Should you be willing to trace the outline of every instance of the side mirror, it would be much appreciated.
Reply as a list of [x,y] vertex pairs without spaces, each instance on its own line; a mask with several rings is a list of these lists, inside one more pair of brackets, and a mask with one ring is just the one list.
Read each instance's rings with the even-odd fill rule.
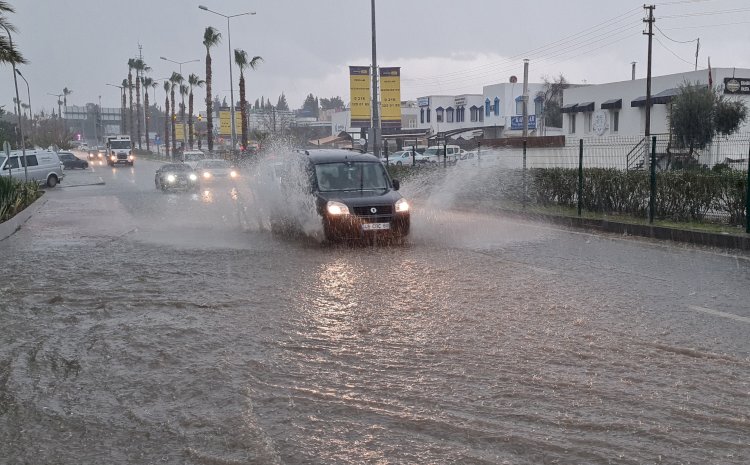
[[397,190],[397,192],[400,188],[400,184],[399,180],[394,179],[392,182],[394,190]]

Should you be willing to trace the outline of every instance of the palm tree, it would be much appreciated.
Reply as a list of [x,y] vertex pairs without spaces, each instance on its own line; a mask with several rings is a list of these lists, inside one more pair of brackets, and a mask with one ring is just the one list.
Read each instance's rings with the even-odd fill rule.
[[144,122],[146,137],[146,150],[150,153],[149,130],[149,104],[148,89],[154,85],[154,80],[150,77],[144,77],[142,80],[144,91],[144,105],[145,109]]
[[261,56],[256,56],[249,60],[246,52],[239,49],[234,49],[234,56],[235,62],[240,70],[240,78],[239,82],[240,92],[241,131],[241,144],[243,148],[247,148],[248,138],[248,121],[246,109],[247,103],[245,100],[245,89],[244,70],[249,67],[251,69],[255,70],[259,64],[264,60]]
[[185,120],[186,108],[184,100],[186,95],[188,95],[189,89],[188,84],[181,84],[179,88],[179,92],[181,96],[180,112],[181,124],[183,135],[183,150],[185,150],[186,134]]
[[128,82],[127,78],[122,80],[121,87],[122,96],[121,107],[121,131],[123,135],[127,132],[126,121],[126,110],[127,106],[126,91],[128,88]]
[[211,88],[212,72],[212,62],[210,54],[211,47],[215,46],[221,41],[221,34],[214,28],[209,26],[205,30],[203,43],[206,48],[206,101],[207,123],[207,142],[209,152],[213,150],[213,111],[212,104],[213,104]]
[[[28,62],[27,61],[18,50],[15,44],[12,44],[12,40],[10,36],[6,37],[0,35],[0,63],[25,64]],[[15,32],[16,30],[15,26],[9,22],[7,18],[3,15],[7,13],[14,13],[15,11],[13,7],[6,1],[0,1],[0,28]]]
[[184,80],[181,74],[174,71],[169,79],[170,85],[171,109],[172,107],[171,116],[172,146],[173,156],[176,151],[176,125],[175,127],[176,120],[175,97],[175,87],[178,87]]
[[[63,92],[63,106],[66,110],[66,115],[67,113],[67,95],[73,94],[72,90],[65,87],[62,92]],[[67,123],[66,119],[63,119],[64,128],[64,132],[67,138]]]
[[128,74],[129,105],[129,115],[128,119],[129,123],[129,133],[131,137],[131,141],[134,137],[133,130],[134,126],[133,121],[133,80],[132,71],[135,66],[136,59],[132,58],[127,61],[129,71]]
[[[169,119],[170,111],[170,101],[169,96],[171,89],[171,82],[168,80],[166,80],[163,85],[165,92],[166,97],[165,100],[165,117],[164,132],[165,154],[168,158],[170,153],[169,149],[170,135],[170,117]],[[172,92],[172,96],[174,95]]]
[[142,79],[141,75],[143,72],[147,72],[151,70],[141,58],[139,58],[134,60],[134,68],[136,71],[136,105],[137,127],[137,138],[139,151],[141,148],[141,112],[140,101],[141,79]]
[[193,129],[193,114],[194,108],[193,101],[193,87],[200,87],[206,82],[202,80],[195,74],[190,74],[188,78],[188,82],[190,87],[189,100],[188,124],[189,126],[189,145],[192,150],[193,146],[194,138]]

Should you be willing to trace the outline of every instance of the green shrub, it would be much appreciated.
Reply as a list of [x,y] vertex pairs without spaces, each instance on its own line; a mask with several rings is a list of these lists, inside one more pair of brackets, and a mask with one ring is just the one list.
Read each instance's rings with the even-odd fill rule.
[[0,176],[0,222],[6,221],[37,199],[40,194],[38,184],[34,182],[25,183],[10,177],[4,176]]

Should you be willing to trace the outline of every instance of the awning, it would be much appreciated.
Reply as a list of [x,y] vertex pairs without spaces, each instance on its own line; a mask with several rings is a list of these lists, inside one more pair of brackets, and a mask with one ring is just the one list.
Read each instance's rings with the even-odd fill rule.
[[610,99],[612,100],[608,100],[601,104],[601,109],[621,109],[622,107],[622,99]]
[[575,112],[575,110],[577,106],[577,104],[566,104],[560,109],[561,113],[570,113]]
[[336,142],[347,140],[347,137],[337,134],[339,135],[334,135],[323,138],[310,140],[309,143],[313,145],[320,146],[332,144]]
[[[679,88],[670,88],[651,96],[651,105],[660,104],[665,104],[670,103],[673,97],[679,93]],[[631,101],[631,107],[645,107],[646,103],[646,96],[641,96]]]
[[578,104],[577,105],[574,111],[577,112],[593,112],[595,109],[595,102],[587,102]]

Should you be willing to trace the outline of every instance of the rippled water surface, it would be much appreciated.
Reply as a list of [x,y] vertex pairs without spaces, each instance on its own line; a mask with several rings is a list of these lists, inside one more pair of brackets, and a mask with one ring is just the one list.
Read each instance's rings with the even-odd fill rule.
[[312,238],[273,235],[263,229],[252,200],[244,190],[239,203],[219,188],[195,196],[154,193],[152,164],[143,161],[132,170],[100,170],[106,185],[48,191],[46,204],[17,234],[0,243],[4,275],[0,282],[0,451],[1,463],[379,464],[708,463],[741,464],[750,462],[750,299],[750,264],[747,257],[649,242],[557,230],[542,225],[445,207],[415,182],[410,193],[416,197],[412,238],[403,247],[327,246]]

